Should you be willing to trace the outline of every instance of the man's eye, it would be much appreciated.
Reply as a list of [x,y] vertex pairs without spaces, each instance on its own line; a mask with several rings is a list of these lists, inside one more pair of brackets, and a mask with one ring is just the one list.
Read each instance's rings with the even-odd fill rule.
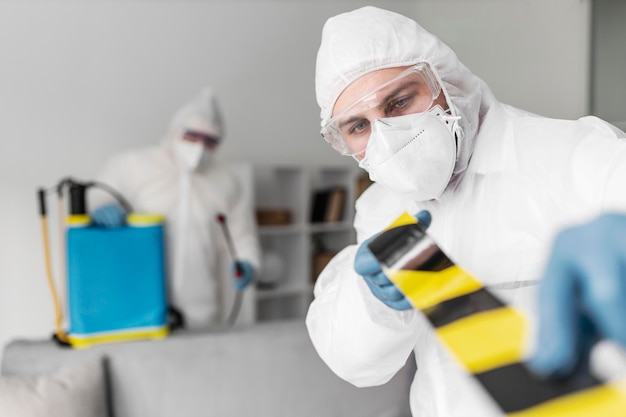
[[349,130],[349,134],[354,135],[359,134],[363,132],[367,129],[369,125],[369,121],[367,119],[363,119],[353,124]]
[[393,115],[396,113],[401,112],[401,111],[409,106],[411,102],[413,97],[411,96],[405,96],[401,98],[400,98],[389,103],[388,109],[388,113],[389,115]]

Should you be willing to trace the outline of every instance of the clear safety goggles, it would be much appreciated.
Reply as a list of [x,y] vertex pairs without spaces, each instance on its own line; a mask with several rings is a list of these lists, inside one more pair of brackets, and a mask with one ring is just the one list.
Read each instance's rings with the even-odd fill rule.
[[339,113],[334,116],[323,126],[321,133],[325,140],[340,154],[352,156],[362,153],[366,148],[371,132],[371,125],[375,119],[400,116],[425,112],[430,108],[441,92],[441,88],[428,64],[424,63],[418,63],[354,101]]
[[211,147],[216,146],[220,143],[220,139],[212,135],[192,130],[185,130],[183,136],[184,139],[193,142],[202,142],[206,146]]

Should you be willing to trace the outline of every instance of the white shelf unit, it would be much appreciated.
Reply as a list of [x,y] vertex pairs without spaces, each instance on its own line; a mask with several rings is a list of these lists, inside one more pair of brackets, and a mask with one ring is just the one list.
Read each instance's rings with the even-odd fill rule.
[[[340,166],[328,167],[274,166],[255,166],[254,172],[256,208],[261,209],[287,209],[291,215],[290,224],[275,226],[259,225],[259,234],[263,255],[262,259],[263,263],[258,279],[258,286],[256,292],[256,321],[263,321],[293,318],[303,318],[312,299],[313,281],[312,271],[313,241],[315,235],[330,250],[338,251],[355,240],[355,235],[352,224],[354,215],[354,203],[358,172],[357,168]],[[341,221],[333,223],[311,223],[313,196],[316,191],[339,186],[346,190],[343,206],[343,215]]]

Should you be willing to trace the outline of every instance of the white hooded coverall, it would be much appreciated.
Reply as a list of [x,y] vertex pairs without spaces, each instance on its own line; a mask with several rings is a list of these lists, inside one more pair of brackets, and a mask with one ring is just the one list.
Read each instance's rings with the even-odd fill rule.
[[[560,228],[610,210],[626,212],[626,143],[623,132],[595,117],[585,117],[578,120],[556,120],[530,114],[498,102],[484,82],[462,65],[452,51],[434,36],[406,17],[370,6],[328,19],[324,28],[317,63],[316,86],[323,124],[330,117],[335,100],[350,82],[369,72],[386,67],[406,66],[421,62],[428,62],[439,78],[448,102],[458,110],[465,135],[459,146],[453,181],[440,199],[426,202],[412,201],[374,184],[357,200],[355,224],[359,243],[385,228],[402,212],[416,213],[424,209],[431,211],[432,221],[428,233],[451,259],[503,298],[527,313],[532,322],[535,282],[540,276],[554,236]],[[411,411],[415,417],[486,417],[503,415],[472,378],[461,370],[439,343],[427,320],[417,310],[399,311],[389,308],[372,295],[364,280],[354,272],[353,265],[358,244],[347,247],[332,260],[316,281],[315,296],[306,319],[309,334],[319,354],[336,374],[357,386],[383,385],[405,364],[411,352],[415,353],[417,368],[410,394]]]
[[205,327],[225,320],[234,298],[235,291],[231,269],[233,262],[220,223],[216,221],[218,213],[224,214],[239,259],[249,261],[258,271],[260,251],[251,193],[244,193],[240,178],[229,168],[221,165],[212,158],[202,160],[197,169],[191,171],[184,169],[175,153],[174,146],[186,129],[192,129],[222,137],[223,133],[220,115],[212,92],[207,89],[176,113],[165,138],[159,145],[125,152],[110,159],[100,174],[98,180],[116,189],[129,201],[136,213],[160,213],[166,216],[166,241],[168,281],[168,292],[171,304],[182,311],[187,328]]

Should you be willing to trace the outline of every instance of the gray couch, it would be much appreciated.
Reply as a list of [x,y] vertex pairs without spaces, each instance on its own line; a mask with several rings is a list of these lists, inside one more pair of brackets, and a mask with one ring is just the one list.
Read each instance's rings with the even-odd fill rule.
[[408,391],[413,370],[409,364],[388,383],[379,387],[357,388],[345,382],[332,373],[317,355],[309,339],[304,323],[300,321],[278,321],[221,331],[197,333],[179,331],[160,341],[143,341],[101,345],[79,350],[60,347],[50,341],[15,340],[5,347],[1,371],[3,380],[33,378],[37,375],[50,375],[75,364],[96,358],[104,358],[107,411],[99,415],[114,417],[249,417],[339,417],[343,416],[376,417],[408,417]]

